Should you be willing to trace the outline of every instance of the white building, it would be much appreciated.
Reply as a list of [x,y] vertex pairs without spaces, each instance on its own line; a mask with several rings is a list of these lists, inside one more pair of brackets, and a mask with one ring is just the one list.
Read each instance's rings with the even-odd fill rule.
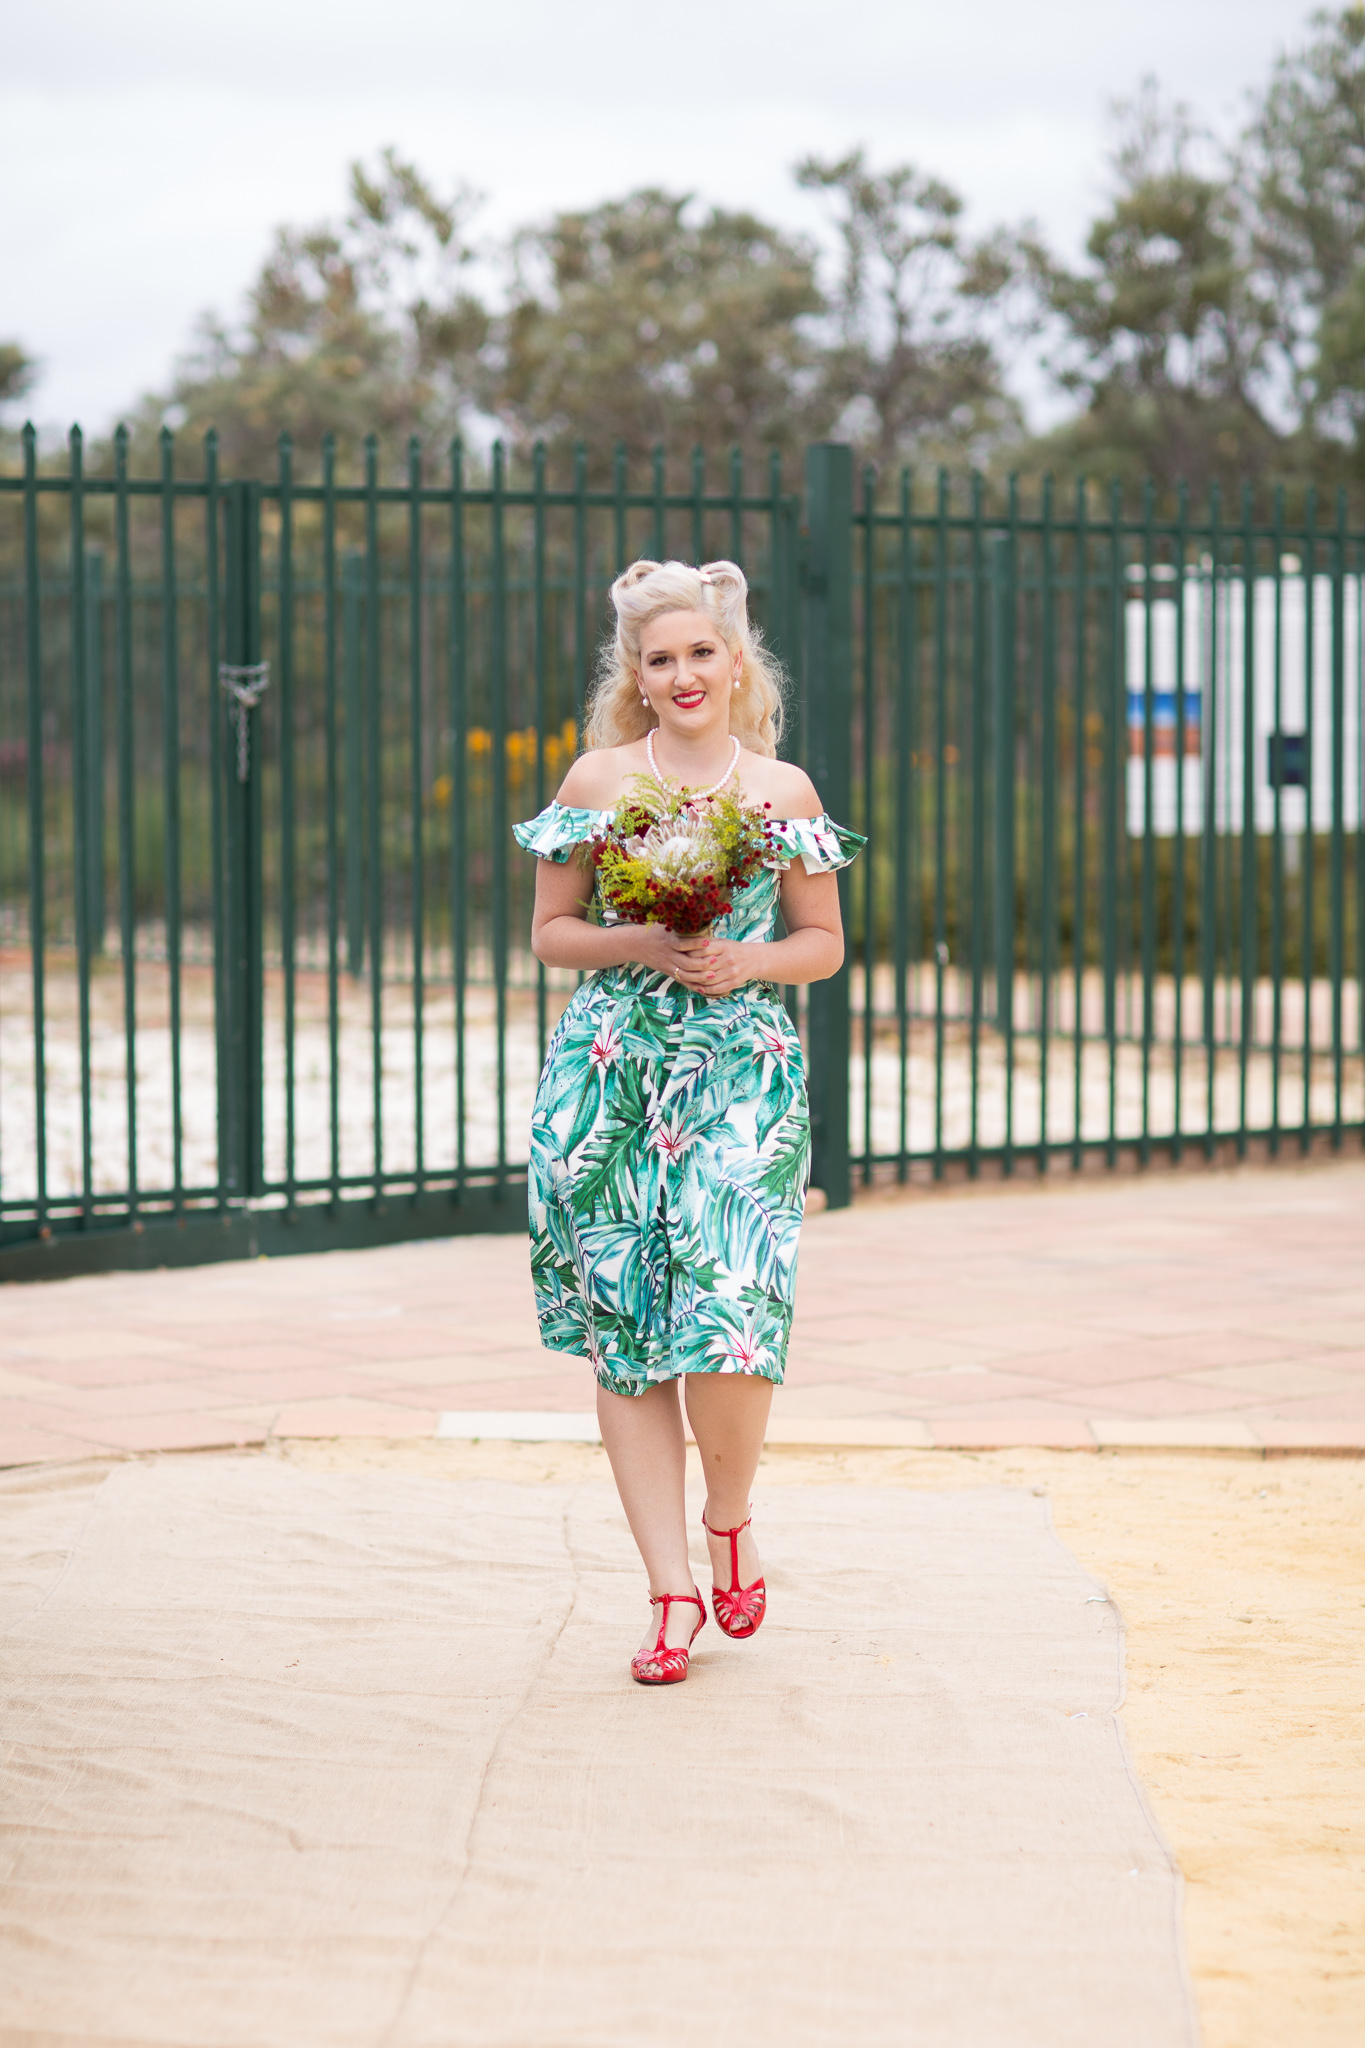
[[[1306,580],[1293,557],[1286,557],[1282,577],[1260,576],[1253,581],[1250,675],[1246,658],[1246,588],[1240,573],[1190,569],[1178,595],[1174,568],[1156,569],[1150,601],[1131,595],[1125,607],[1128,740],[1126,807],[1129,834],[1141,837],[1146,827],[1146,720],[1148,689],[1152,696],[1152,830],[1160,837],[1176,833],[1178,787],[1183,788],[1183,829],[1193,836],[1203,831],[1206,793],[1211,785],[1214,831],[1240,833],[1243,828],[1246,715],[1250,691],[1253,828],[1260,835],[1274,832],[1278,794],[1281,832],[1302,835],[1309,820],[1315,833],[1330,830],[1334,822],[1333,579],[1320,574]],[[1342,582],[1342,731],[1344,759],[1340,824],[1353,831],[1361,822],[1363,587],[1358,575]],[[1176,729],[1183,611],[1184,745],[1178,748]],[[1145,573],[1140,565],[1128,569],[1130,581],[1141,588]]]

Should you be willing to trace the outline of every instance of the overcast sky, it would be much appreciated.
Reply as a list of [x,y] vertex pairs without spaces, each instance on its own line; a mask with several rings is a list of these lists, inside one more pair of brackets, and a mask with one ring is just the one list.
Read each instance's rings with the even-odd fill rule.
[[243,0],[52,0],[22,9],[10,0],[0,81],[0,338],[17,337],[44,362],[31,410],[41,421],[103,428],[142,391],[162,384],[202,308],[234,314],[279,222],[310,222],[343,206],[347,161],[393,142],[444,186],[465,179],[485,192],[484,233],[654,182],[813,227],[814,201],[792,190],[789,167],[800,154],[866,144],[880,163],[908,159],[945,177],[965,195],[975,227],[1033,214],[1070,251],[1102,194],[1105,108],[1150,71],[1221,133],[1233,134],[1276,52],[1302,39],[1309,8],[1290,0],[718,0],[664,8],[599,0]]

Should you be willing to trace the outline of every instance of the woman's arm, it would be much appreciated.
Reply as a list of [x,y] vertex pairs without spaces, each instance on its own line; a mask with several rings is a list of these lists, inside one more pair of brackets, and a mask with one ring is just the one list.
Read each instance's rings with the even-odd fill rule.
[[[790,863],[781,880],[780,900],[787,937],[763,943],[714,939],[687,964],[680,978],[693,988],[709,994],[725,994],[755,979],[783,985],[804,985],[829,978],[839,971],[845,954],[837,879],[833,873],[808,874],[799,856]],[[775,761],[768,764],[768,793],[774,816],[785,820],[817,817],[823,812],[818,793],[806,773],[794,765]]]
[[585,971],[621,964],[639,964],[668,975],[698,992],[723,995],[753,980],[802,985],[831,977],[843,963],[844,947],[837,883],[833,874],[808,875],[798,860],[784,875],[780,900],[788,936],[766,943],[676,936],[659,925],[591,925],[586,920],[593,879],[589,862],[575,854],[566,864],[538,861],[531,950],[544,964]]
[[[843,963],[844,945],[837,881],[833,873],[807,874],[799,858],[793,861],[782,878],[780,898],[787,937],[766,943],[676,936],[659,925],[592,925],[586,921],[593,888],[593,871],[586,857],[576,852],[564,865],[538,860],[532,932],[532,951],[543,963],[582,971],[633,963],[668,975],[695,991],[719,995],[756,980],[785,984],[806,984],[832,977]],[[558,802],[593,808],[610,801],[620,779],[607,754],[585,754],[572,764],[559,793]],[[774,807],[782,816],[818,816],[820,807],[816,790],[801,770],[775,762]]]
[[593,871],[589,862],[575,851],[566,864],[538,860],[531,943],[534,955],[544,964],[586,971],[615,965],[638,964],[681,980],[687,979],[692,957],[707,942],[697,938],[678,938],[661,926],[624,924],[596,926],[586,922],[593,885]]
[[[628,925],[598,926],[587,922],[594,883],[593,868],[582,849],[575,849],[565,864],[538,859],[531,942],[534,955],[545,964],[584,971],[625,964],[638,964],[675,976],[686,949],[694,949],[700,941],[675,939],[661,927]],[[597,810],[614,802],[620,790],[621,768],[611,749],[586,753],[571,764],[555,800],[562,805]]]
[[794,861],[782,880],[780,899],[787,936],[777,941],[751,942],[716,939],[701,943],[676,977],[695,990],[714,995],[726,994],[753,980],[802,985],[826,979],[837,973],[844,959],[844,943],[837,880],[833,873],[808,874],[799,860]]

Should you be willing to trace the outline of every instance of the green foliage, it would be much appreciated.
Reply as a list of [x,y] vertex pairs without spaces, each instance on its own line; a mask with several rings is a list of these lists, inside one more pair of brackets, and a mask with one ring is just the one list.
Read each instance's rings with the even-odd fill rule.
[[650,188],[584,212],[566,212],[518,238],[513,302],[500,326],[500,367],[487,386],[487,403],[519,445],[540,438],[563,446],[581,437],[599,460],[618,442],[638,461],[659,443],[678,456],[698,444],[739,447],[753,459],[775,446],[791,452],[823,427],[823,416],[799,397],[818,359],[805,323],[822,306],[811,249],[750,213],[713,209],[693,222],[687,198]]
[[1086,268],[1071,271],[1035,242],[1023,244],[1023,255],[1040,296],[1059,327],[1061,342],[1054,364],[1059,383],[1082,402],[1079,416],[1037,448],[1037,455],[1054,466],[1136,480],[1149,475],[1168,488],[1182,478],[1195,488],[1261,474],[1274,463],[1279,441],[1257,401],[1271,325],[1270,308],[1254,288],[1231,181],[1194,167],[1198,139],[1184,108],[1166,109],[1151,80],[1135,101],[1118,109],[1121,136],[1113,157],[1115,197],[1088,235]]
[[868,456],[885,467],[909,461],[983,461],[1020,434],[1020,410],[1007,393],[993,343],[981,330],[982,309],[1000,298],[1014,277],[1010,259],[999,241],[972,245],[960,233],[961,198],[946,184],[907,165],[874,173],[861,149],[834,161],[810,157],[796,167],[797,184],[834,199],[843,264],[830,307],[831,338],[822,359],[823,409]]
[[[1111,187],[1076,265],[1062,261],[1027,224],[974,239],[964,228],[962,198],[938,178],[906,163],[878,169],[861,149],[796,164],[796,184],[827,201],[838,257],[826,279],[816,244],[748,211],[703,207],[686,194],[645,188],[523,228],[473,269],[471,192],[442,193],[393,150],[351,172],[350,204],[342,220],[280,230],[237,325],[207,318],[168,390],[146,400],[135,421],[136,456],[155,460],[154,435],[167,419],[197,436],[216,426],[224,474],[270,474],[282,430],[293,435],[297,475],[315,475],[325,434],[353,476],[366,434],[378,434],[392,468],[412,433],[437,450],[463,426],[496,427],[520,456],[546,442],[562,476],[574,443],[586,444],[592,484],[606,483],[619,445],[638,484],[653,449],[664,448],[674,482],[695,448],[742,451],[752,479],[773,448],[793,459],[810,440],[834,435],[889,472],[904,464],[1036,468],[1173,487],[1365,480],[1365,4],[1316,13],[1300,43],[1275,64],[1236,150],[1221,148],[1150,82],[1117,109]],[[1061,427],[1030,443],[1009,377],[1037,352],[1072,408]],[[28,388],[35,366],[15,342],[0,345],[0,409]],[[89,449],[91,473],[108,466],[109,450]]]
[[21,345],[14,341],[0,343],[0,454],[7,463],[13,462],[20,454],[18,436],[4,421],[5,411],[26,394],[37,380],[38,366]]
[[30,389],[36,378],[37,364],[17,342],[2,342],[0,346],[0,408],[11,404]]
[[1246,140],[1243,173],[1252,208],[1255,255],[1273,294],[1275,333],[1287,387],[1292,394],[1307,455],[1329,455],[1334,445],[1351,456],[1356,475],[1365,463],[1365,7],[1357,5],[1313,16],[1314,36],[1303,49],[1281,58]]
[[212,426],[218,430],[225,475],[270,475],[281,431],[293,435],[301,475],[315,469],[322,436],[334,434],[341,460],[355,460],[367,432],[396,445],[414,431],[439,436],[455,432],[477,381],[477,358],[488,331],[488,314],[462,281],[470,255],[462,230],[474,202],[465,190],[441,202],[415,169],[388,150],[373,178],[358,164],[352,168],[350,210],[343,222],[305,230],[284,227],[248,296],[247,317],[239,332],[212,318],[203,321],[196,349],[181,365],[168,395],[147,402],[136,424],[145,443],[168,416],[197,437]]

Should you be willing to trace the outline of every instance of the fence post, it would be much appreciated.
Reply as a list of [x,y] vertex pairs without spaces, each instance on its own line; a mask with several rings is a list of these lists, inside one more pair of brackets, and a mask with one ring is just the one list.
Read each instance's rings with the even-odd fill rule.
[[347,549],[342,558],[342,592],[344,804],[346,971],[357,980],[364,974],[365,948],[364,840],[364,757],[362,661],[362,628],[364,585],[364,556],[360,549]]
[[103,696],[103,552],[89,547],[84,556],[85,580],[84,616],[86,639],[85,665],[86,705],[85,788],[79,793],[85,809],[87,868],[86,895],[86,921],[91,953],[103,955],[105,944],[106,902],[105,892],[104,741]]
[[994,843],[995,1011],[997,1028],[1008,1037],[1013,1024],[1016,922],[1015,837],[1015,698],[1012,566],[1009,538],[1001,534],[993,540],[990,558],[992,616],[992,719],[994,746]]
[[997,537],[991,553],[993,626],[992,675],[994,759],[995,1020],[1003,1041],[1006,1081],[1003,1168],[1007,1175],[1013,1172],[1015,1041],[1015,954],[1018,916],[1016,872],[1017,682],[1015,662],[1015,530],[1012,516],[1009,534]]
[[[853,459],[847,444],[821,443],[806,452],[806,506],[809,539],[805,596],[805,737],[808,768],[825,809],[839,822],[848,823],[851,809],[852,604]],[[849,1142],[850,986],[847,960],[836,977],[811,985],[809,1000],[809,1089],[812,1125],[812,1185],[824,1189],[830,1208],[847,1206],[851,1199]],[[847,931],[849,901],[847,871],[837,876]]]
[[224,991],[226,1014],[220,1025],[220,1175],[231,1198],[242,1202],[264,1192],[264,1008],[261,763],[261,722],[254,707],[269,677],[261,656],[261,547],[259,483],[235,482],[225,486],[226,565],[224,619],[224,662],[219,674],[223,744],[225,863]]

